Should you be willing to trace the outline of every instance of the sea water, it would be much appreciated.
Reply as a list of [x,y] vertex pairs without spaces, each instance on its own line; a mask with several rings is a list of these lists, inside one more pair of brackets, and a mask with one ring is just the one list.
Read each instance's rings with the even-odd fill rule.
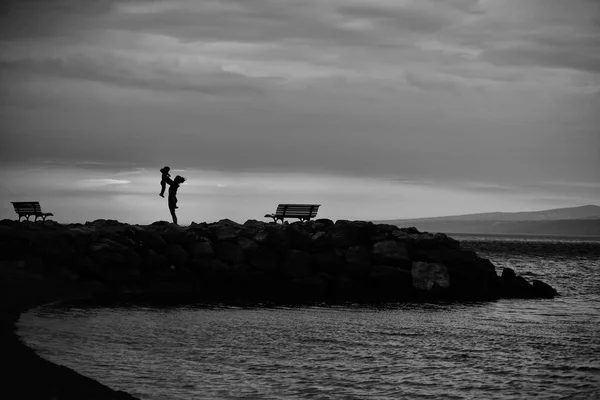
[[341,306],[316,305],[303,307],[260,305],[244,307],[221,304],[206,304],[169,308],[136,307],[92,308],[45,306],[23,314],[19,323],[19,333],[26,343],[47,359],[68,366],[113,388],[123,390],[143,399],[398,399],[503,399],[526,398],[555,399],[600,398],[600,241],[562,238],[467,236],[456,236],[465,248],[473,249],[499,267],[511,267],[528,279],[540,279],[556,288],[563,296],[549,300],[501,300],[492,302],[419,304],[415,303],[382,304],[376,307],[352,304]]

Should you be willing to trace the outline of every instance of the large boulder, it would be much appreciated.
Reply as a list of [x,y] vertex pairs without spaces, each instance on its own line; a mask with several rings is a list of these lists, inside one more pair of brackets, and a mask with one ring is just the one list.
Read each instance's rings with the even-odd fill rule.
[[500,289],[503,297],[514,298],[530,298],[535,297],[533,287],[526,279],[521,276],[518,276],[511,268],[505,267],[503,270],[500,281]]
[[316,219],[318,220],[314,220],[311,224],[311,227],[314,232],[319,231],[328,231],[334,224],[333,220],[327,219]]
[[374,289],[372,295],[375,299],[389,301],[396,301],[410,298],[412,291],[412,276],[410,271],[391,266],[383,265],[374,265],[368,275],[368,279]]
[[176,267],[183,267],[188,261],[189,257],[186,251],[180,245],[176,244],[171,244],[167,246],[166,255],[171,263]]
[[278,252],[266,247],[262,247],[255,251],[250,260],[250,266],[254,269],[260,271],[269,271],[271,272],[276,271],[279,269],[281,258]]
[[226,240],[231,240],[237,238],[242,230],[243,226],[235,222],[228,219],[223,219],[214,224],[209,225],[209,229],[214,233],[215,239],[219,241]]
[[371,268],[371,264],[369,252],[367,249],[361,246],[353,246],[348,248],[345,255],[348,274],[352,276],[366,276]]
[[328,273],[334,275],[340,274],[344,271],[346,267],[345,257],[343,251],[339,249],[329,249],[324,251],[313,253],[313,262],[316,270]]
[[398,228],[394,225],[382,224],[369,224],[366,230],[366,234],[369,241],[371,243],[381,242],[387,240],[391,237],[391,233]]
[[214,250],[212,244],[207,240],[200,240],[190,245],[189,251],[192,258],[209,257],[214,254]]
[[308,277],[311,273],[311,269],[312,259],[310,254],[306,252],[298,250],[289,250],[286,255],[284,260],[283,267],[284,271],[289,275],[294,278],[304,278]]
[[420,262],[418,260],[417,262],[413,262],[411,271],[413,287],[420,291],[432,293],[442,293],[446,291],[450,288],[450,278],[447,267],[441,264]]
[[331,242],[331,238],[327,233],[322,231],[318,231],[311,235],[311,247],[315,249],[323,249],[329,247],[329,246]]
[[534,295],[541,298],[552,298],[559,295],[556,289],[545,283],[539,280],[533,280],[532,283]]
[[383,265],[388,265],[408,269],[412,268],[411,261],[408,256],[407,248],[405,243],[391,240],[378,242],[373,245],[372,253],[374,262]]
[[311,246],[312,243],[310,231],[304,229],[305,224],[298,223],[294,223],[287,226],[285,232],[289,242],[292,249],[301,250],[308,250]]
[[259,247],[258,243],[252,239],[242,236],[241,236],[237,238],[237,245],[241,248],[244,253],[245,256],[248,257],[252,255]]
[[217,257],[225,262],[232,264],[237,264],[245,262],[244,252],[242,248],[237,244],[225,241],[215,243],[215,250]]
[[144,244],[155,251],[159,253],[163,252],[167,246],[166,240],[161,237],[159,233],[150,231],[146,233],[148,234],[143,235],[141,239]]
[[350,221],[342,220],[337,220],[329,232],[330,232],[332,244],[336,247],[343,248],[347,248],[358,244],[360,239],[360,228],[355,224]]

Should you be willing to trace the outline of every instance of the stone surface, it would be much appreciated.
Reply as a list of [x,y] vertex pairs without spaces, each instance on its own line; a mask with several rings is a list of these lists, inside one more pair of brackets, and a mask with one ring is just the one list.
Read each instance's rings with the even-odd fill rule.
[[429,263],[422,262],[416,261],[418,262],[413,262],[411,271],[413,287],[416,289],[428,292],[435,292],[450,288],[450,279],[447,267],[441,264]]
[[378,264],[396,266],[406,268],[410,268],[411,264],[406,246],[406,244],[400,241],[388,240],[385,241],[374,243],[372,252],[373,256],[373,261]]
[[286,255],[285,260],[283,264],[283,268],[286,272],[286,273],[294,278],[305,278],[310,276],[311,270],[312,259],[310,254],[304,251],[298,250],[289,250]]
[[[396,301],[436,297],[463,300],[488,300],[501,297],[546,298],[558,295],[554,289],[540,281],[529,282],[507,267],[499,278],[493,264],[471,251],[461,249],[459,242],[443,234],[422,233],[415,229],[361,221],[321,219],[304,223],[296,222],[281,224],[250,220],[242,224],[226,219],[213,223],[192,223],[188,228],[161,221],[145,226],[134,226],[111,220],[102,220],[72,225],[1,222],[0,227],[0,261],[16,261],[24,269],[43,277],[52,272],[68,283],[78,285],[90,280],[98,282],[116,295],[143,296],[145,287],[154,287],[153,292],[164,292],[157,283],[171,282],[171,287],[185,287],[189,294],[206,300],[227,298],[298,301],[309,299],[324,301]],[[311,293],[304,296],[302,287]]]

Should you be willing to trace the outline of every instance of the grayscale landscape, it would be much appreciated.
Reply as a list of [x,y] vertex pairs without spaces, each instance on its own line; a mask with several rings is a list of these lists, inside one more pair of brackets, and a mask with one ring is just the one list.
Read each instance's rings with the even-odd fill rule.
[[0,7],[0,399],[104,400],[473,399],[600,399],[600,0],[3,0]]

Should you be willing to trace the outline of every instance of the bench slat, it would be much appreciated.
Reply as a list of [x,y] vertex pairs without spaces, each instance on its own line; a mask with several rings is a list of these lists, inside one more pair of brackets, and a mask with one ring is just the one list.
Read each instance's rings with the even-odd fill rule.
[[42,212],[39,202],[35,201],[30,201],[26,202],[12,202],[15,211],[19,217],[19,221],[24,216],[28,221],[30,216],[35,216],[35,221],[39,216],[45,221],[46,217],[53,216],[55,215],[52,213],[46,213]]
[[279,219],[283,222],[283,218],[298,218],[302,220],[310,220],[310,218],[316,217],[320,205],[314,204],[279,204],[274,214],[268,214],[264,217],[270,217],[275,220]]

